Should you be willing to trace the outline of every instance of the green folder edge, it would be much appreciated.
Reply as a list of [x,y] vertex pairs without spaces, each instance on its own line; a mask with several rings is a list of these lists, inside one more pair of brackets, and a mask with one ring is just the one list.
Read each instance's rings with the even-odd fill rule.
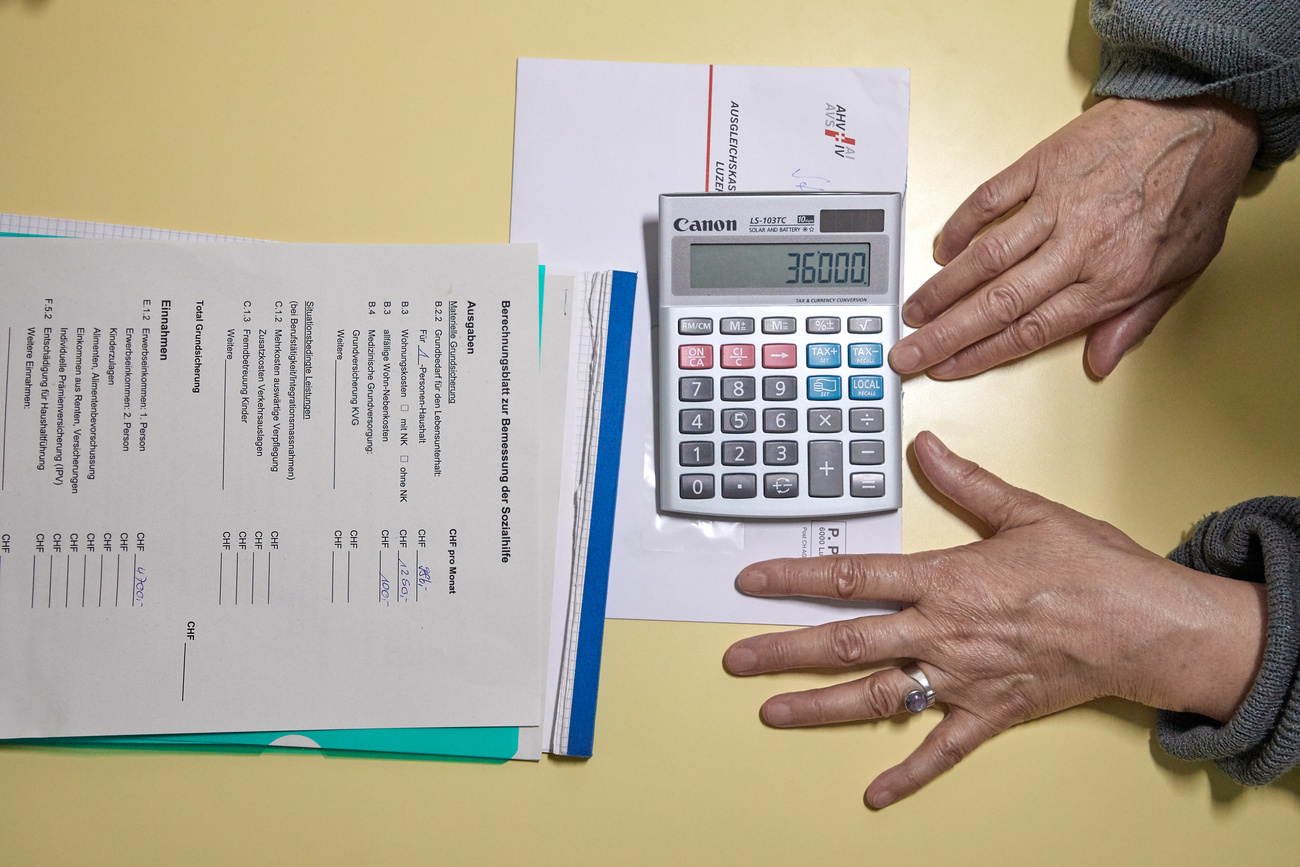
[[[162,735],[0,739],[0,745],[141,750],[254,753],[271,752],[311,752],[340,757],[436,760],[500,764],[513,758],[518,749],[520,730],[516,727],[404,728],[215,733]],[[274,741],[293,734],[311,739],[319,748],[274,745]],[[545,265],[539,265],[539,357],[541,330],[540,319],[544,298]],[[0,232],[0,237],[62,237],[56,236]]]

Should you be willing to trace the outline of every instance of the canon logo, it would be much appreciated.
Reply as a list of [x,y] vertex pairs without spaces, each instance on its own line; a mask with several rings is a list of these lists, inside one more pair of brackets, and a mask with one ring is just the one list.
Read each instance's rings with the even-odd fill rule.
[[737,220],[689,220],[685,218],[679,218],[673,221],[673,228],[680,232],[724,232],[737,230]]

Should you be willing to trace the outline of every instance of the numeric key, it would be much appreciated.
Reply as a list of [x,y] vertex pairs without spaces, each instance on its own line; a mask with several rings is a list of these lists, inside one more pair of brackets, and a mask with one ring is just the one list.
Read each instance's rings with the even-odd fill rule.
[[714,443],[707,441],[687,441],[679,444],[679,461],[680,465],[689,467],[710,466],[714,464]]
[[721,377],[721,400],[726,401],[753,401],[756,393],[756,385],[755,378],[751,376]]
[[714,476],[710,474],[684,474],[680,477],[679,486],[679,493],[682,499],[710,499],[714,497]]
[[798,396],[797,378],[793,376],[768,376],[763,378],[763,399],[769,401],[794,401]]
[[725,441],[721,444],[722,456],[722,464],[726,466],[745,466],[754,465],[757,460],[757,453],[756,444],[751,441]]
[[756,429],[756,412],[752,409],[723,409],[722,414],[721,430],[725,433],[753,433]]
[[713,400],[713,377],[679,377],[679,400],[686,402],[706,402]]
[[679,411],[679,432],[685,434],[703,434],[712,433],[714,428],[714,420],[713,409],[684,409]]
[[763,443],[764,451],[764,464],[771,466],[791,466],[798,463],[798,443],[794,441],[768,441]]
[[793,433],[798,431],[798,411],[792,408],[768,408],[763,410],[763,419],[764,433]]

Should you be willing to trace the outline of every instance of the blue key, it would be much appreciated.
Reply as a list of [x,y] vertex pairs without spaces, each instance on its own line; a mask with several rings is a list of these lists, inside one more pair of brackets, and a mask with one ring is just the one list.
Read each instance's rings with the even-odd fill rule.
[[883,377],[874,375],[858,375],[849,377],[849,398],[855,400],[878,400],[883,399]]
[[849,345],[849,366],[856,368],[874,368],[881,367],[883,362],[882,343],[856,343]]
[[[837,376],[808,376],[807,381],[808,400],[838,400],[841,396],[841,378]],[[875,378],[879,380],[880,376]]]
[[839,344],[825,343],[817,344],[809,343],[807,347],[807,367],[812,368],[837,368],[841,366],[841,349]]

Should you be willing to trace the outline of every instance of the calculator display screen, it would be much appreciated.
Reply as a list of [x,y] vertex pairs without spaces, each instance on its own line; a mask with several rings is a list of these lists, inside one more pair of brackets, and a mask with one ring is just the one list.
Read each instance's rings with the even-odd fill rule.
[[817,287],[823,289],[863,290],[870,285],[871,243],[860,243],[724,244],[690,244],[690,286],[692,290],[731,289],[788,291],[797,288]]

